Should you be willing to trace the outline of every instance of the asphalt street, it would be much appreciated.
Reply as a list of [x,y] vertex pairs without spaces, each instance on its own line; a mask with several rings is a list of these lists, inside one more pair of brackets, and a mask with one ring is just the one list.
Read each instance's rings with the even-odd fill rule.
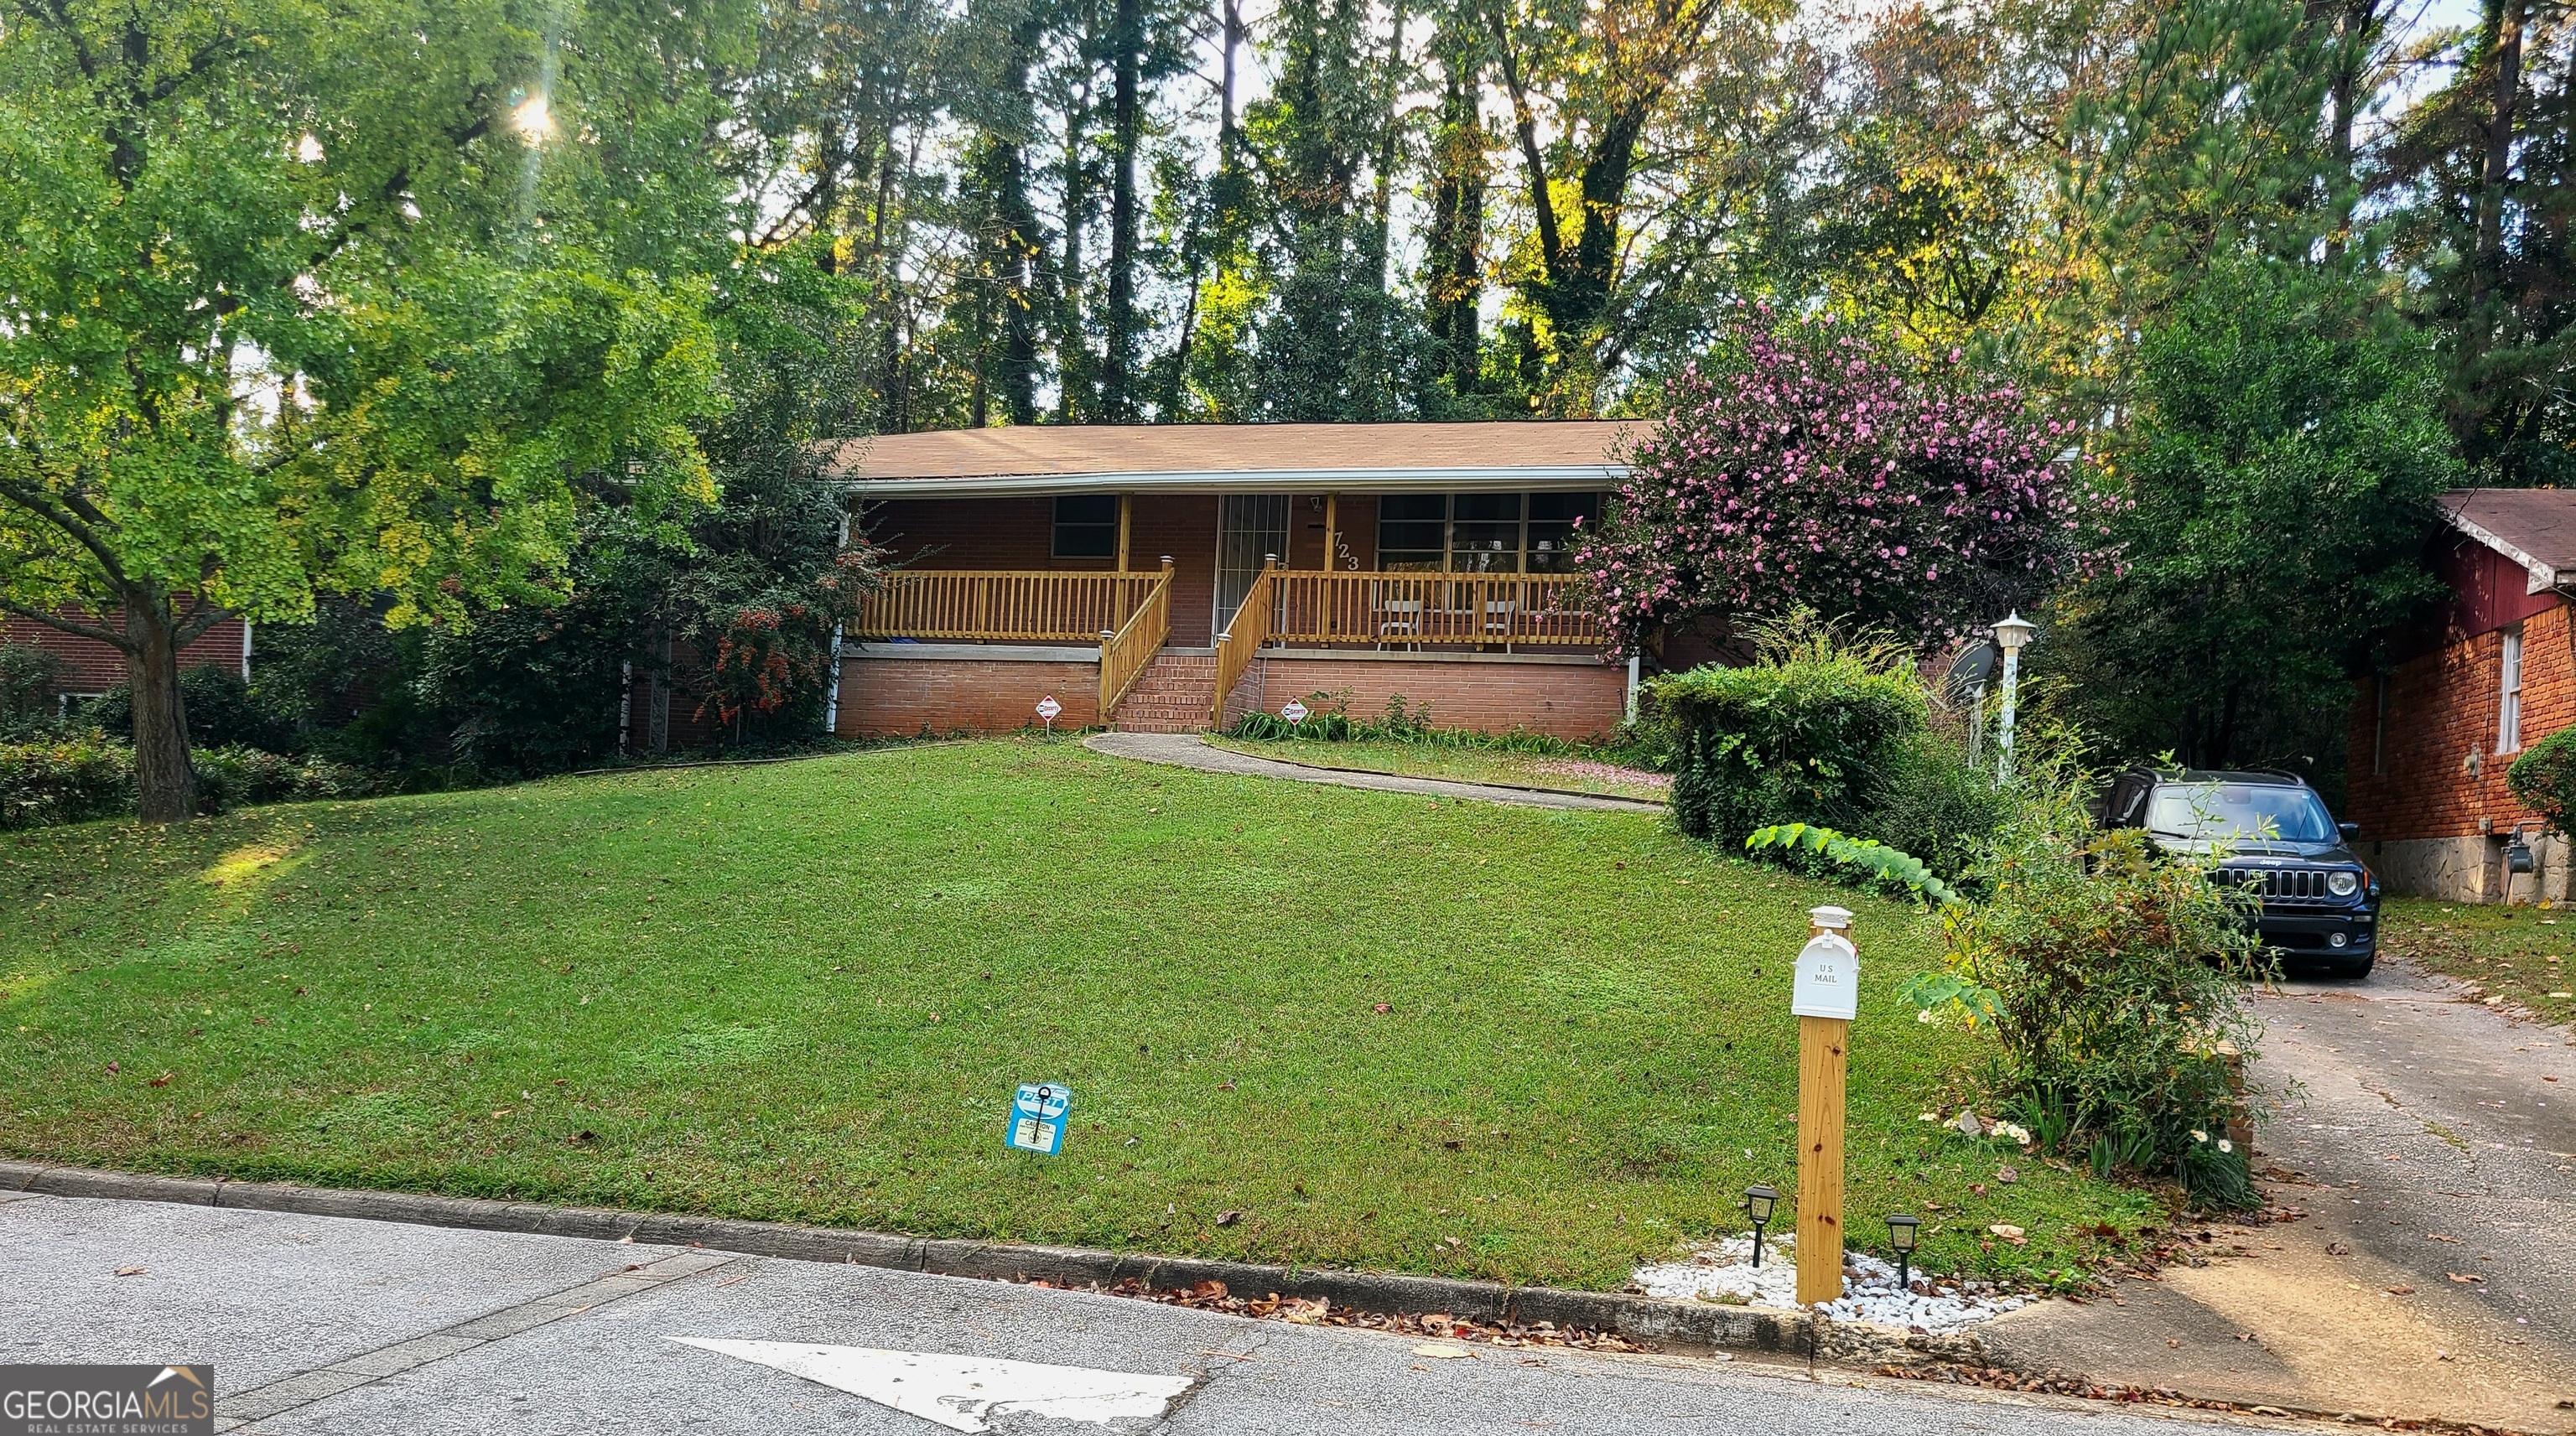
[[[632,1432],[927,1433],[941,1430],[1280,1433],[1774,1432],[2103,1436],[2216,1426],[2197,1416],[2030,1398],[1961,1394],[1725,1361],[1477,1348],[1464,1355],[1383,1333],[1249,1320],[1086,1293],[704,1251],[181,1205],[16,1195],[0,1202],[0,1361],[213,1362],[223,1429],[272,1433],[557,1433]],[[1166,1380],[1144,1410],[1097,1423],[994,1408],[942,1423],[695,1342],[783,1343],[1038,1363]]]

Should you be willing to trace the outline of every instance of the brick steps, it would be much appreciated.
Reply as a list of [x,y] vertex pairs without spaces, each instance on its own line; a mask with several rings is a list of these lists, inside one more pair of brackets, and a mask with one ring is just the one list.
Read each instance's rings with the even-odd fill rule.
[[1205,730],[1214,701],[1215,665],[1214,657],[1160,653],[1116,708],[1110,727],[1121,732],[1193,733]]

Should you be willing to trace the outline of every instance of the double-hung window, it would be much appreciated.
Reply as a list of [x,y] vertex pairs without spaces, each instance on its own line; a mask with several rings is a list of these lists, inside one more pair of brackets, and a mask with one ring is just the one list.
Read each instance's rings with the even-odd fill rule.
[[2521,748],[2521,691],[2523,675],[2522,631],[2519,624],[2505,628],[2502,633],[2500,699],[2496,752],[2500,754],[2516,752]]

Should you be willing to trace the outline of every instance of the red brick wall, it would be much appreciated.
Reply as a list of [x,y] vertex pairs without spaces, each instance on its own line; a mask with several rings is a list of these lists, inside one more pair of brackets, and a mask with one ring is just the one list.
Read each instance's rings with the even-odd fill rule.
[[1255,662],[1228,702],[1229,719],[1254,705],[1273,712],[1291,698],[1350,689],[1349,711],[1358,717],[1382,713],[1391,697],[1401,695],[1411,706],[1430,705],[1430,721],[1437,727],[1500,733],[1519,728],[1576,741],[1608,734],[1624,719],[1627,680],[1624,663],[1445,662],[1435,658],[1397,659],[1302,657],[1271,657]]
[[[2472,836],[2485,818],[2498,833],[2531,816],[2512,799],[2504,779],[2514,755],[2495,753],[2501,690],[2502,632],[2492,629],[2453,640],[2398,667],[2388,678],[2384,773],[2375,771],[2381,738],[2377,678],[2366,677],[2358,683],[2348,731],[2349,813],[2369,841]],[[2545,594],[2546,607],[2524,619],[2520,729],[2523,749],[2576,720],[2576,632],[2571,629],[2571,609]],[[2492,597],[2521,599],[2520,567],[2511,567],[2511,590]],[[2474,777],[2466,765],[2473,748],[2480,758]]]
[[[125,681],[124,656],[108,645],[13,616],[0,620],[0,642],[40,647],[61,656],[69,665],[61,680],[61,692],[94,695]],[[241,620],[229,618],[219,621],[180,653],[180,668],[214,665],[242,672],[245,628]]]
[[1062,706],[1057,728],[1098,726],[1098,664],[1090,661],[879,658],[851,658],[844,661],[835,732],[842,737],[912,736],[925,730],[942,734],[956,731],[1001,732],[1039,724],[1036,703],[1051,693]]

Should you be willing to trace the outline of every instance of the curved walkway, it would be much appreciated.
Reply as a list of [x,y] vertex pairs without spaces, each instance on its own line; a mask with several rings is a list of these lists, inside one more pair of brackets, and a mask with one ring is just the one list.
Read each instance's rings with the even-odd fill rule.
[[1267,777],[1363,789],[1551,808],[1662,813],[1668,808],[1660,802],[1556,790],[1528,788],[1319,767],[1243,754],[1207,746],[1197,735],[1114,731],[1097,734],[1085,740],[1086,747],[1112,756],[1233,775]]

